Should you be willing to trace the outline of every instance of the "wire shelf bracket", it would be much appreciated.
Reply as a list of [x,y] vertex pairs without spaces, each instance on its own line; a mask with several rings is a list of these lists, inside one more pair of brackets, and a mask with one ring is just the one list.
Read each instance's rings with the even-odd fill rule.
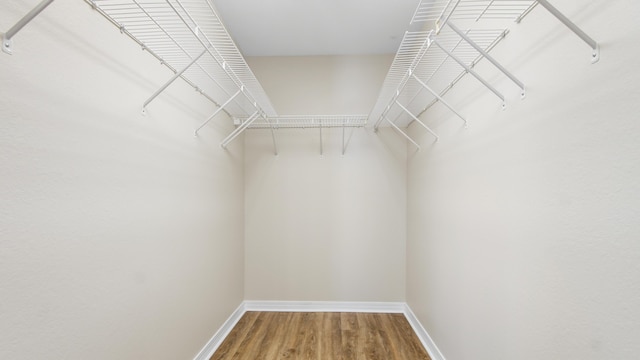
[[387,122],[399,133],[409,141],[415,146],[416,146],[419,151],[421,149],[420,145],[416,142],[407,134],[399,127],[385,116],[384,119]]
[[600,51],[599,44],[574,23],[558,10],[553,6],[546,0],[537,0],[537,3],[541,5],[579,37],[585,42],[592,48],[592,53],[591,62],[594,63],[598,62],[600,58]]
[[518,86],[521,90],[521,97],[524,99],[526,95],[525,86],[521,81],[505,68],[496,60],[478,45],[462,31],[456,26],[450,22],[447,23],[449,29],[450,28],[470,45],[477,51],[486,59],[490,62]]
[[222,148],[226,149],[229,144],[247,128],[257,119],[261,116],[259,111],[255,111],[247,120],[238,127],[227,136],[220,144]]
[[10,55],[12,54],[12,39],[19,31],[39,14],[48,6],[55,0],[43,0],[37,5],[29,12],[11,27],[8,31],[2,34],[2,51]]
[[195,131],[195,136],[198,136],[199,131],[211,121],[219,112],[223,111],[225,107],[239,95],[239,94],[243,92],[244,88],[245,87],[241,87],[241,89],[239,90],[234,94],[224,103],[217,108],[212,115],[209,116]]
[[143,103],[142,110],[142,114],[146,116],[146,107],[170,85],[178,78],[182,76],[184,73],[186,71],[193,65],[204,55],[207,53],[207,49],[204,49],[200,54],[193,58],[191,62],[182,69],[178,71],[163,85],[149,98]]
[[494,87],[490,84],[476,72],[472,69],[459,58],[452,53],[443,46],[436,40],[431,41],[451,58],[457,62],[461,66],[465,69],[465,71],[473,76],[492,92],[498,97],[502,100],[502,108],[505,109],[506,107],[506,101],[504,96]]
[[322,157],[323,153],[323,144],[322,127],[322,123],[323,122],[319,121],[319,127],[318,125],[319,130],[320,148],[320,154]]
[[462,120],[463,120],[465,127],[468,127],[468,123],[466,119],[447,102],[436,92],[432,89],[424,82],[414,75],[416,74],[412,74],[412,77],[423,87],[428,91],[440,102],[444,105],[450,110],[458,117]]
[[437,143],[438,139],[439,141],[439,136],[423,122],[417,117],[407,109],[407,108],[397,101],[395,103],[404,111],[423,127],[431,134],[435,137]]

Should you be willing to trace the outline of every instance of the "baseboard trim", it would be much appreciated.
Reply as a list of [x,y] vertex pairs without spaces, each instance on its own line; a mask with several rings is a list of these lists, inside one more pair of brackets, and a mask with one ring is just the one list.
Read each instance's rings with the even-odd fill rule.
[[290,312],[359,312],[382,313],[403,313],[406,305],[405,303],[397,302],[347,302],[313,301],[244,301],[246,311],[267,311]]
[[209,360],[228,335],[244,314],[246,311],[244,301],[238,307],[225,322],[217,332],[213,336],[207,343],[204,347],[196,356],[193,360]]
[[429,354],[432,360],[446,360],[438,348],[433,340],[412,311],[408,304],[400,302],[341,302],[295,301],[243,301],[207,343],[203,349],[196,356],[193,360],[206,360],[210,359],[240,319],[247,311],[308,312],[358,312],[381,313],[400,313],[404,314],[407,320]]
[[446,360],[442,353],[438,348],[433,340],[426,330],[422,325],[411,309],[408,304],[404,304],[404,314],[407,320],[410,324],[423,345],[429,354],[432,360]]

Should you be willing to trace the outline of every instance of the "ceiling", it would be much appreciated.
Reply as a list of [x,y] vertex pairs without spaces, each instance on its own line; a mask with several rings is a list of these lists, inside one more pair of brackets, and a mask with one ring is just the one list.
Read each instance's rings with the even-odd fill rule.
[[244,56],[294,56],[339,55],[390,54],[396,52],[416,8],[420,0],[212,0],[229,32]]

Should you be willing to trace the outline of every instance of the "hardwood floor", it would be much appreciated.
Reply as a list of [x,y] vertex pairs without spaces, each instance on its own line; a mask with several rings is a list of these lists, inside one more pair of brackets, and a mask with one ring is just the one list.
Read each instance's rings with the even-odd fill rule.
[[312,360],[431,360],[410,325],[402,314],[338,313],[298,313],[276,312],[246,312],[211,358],[211,360],[303,359]]

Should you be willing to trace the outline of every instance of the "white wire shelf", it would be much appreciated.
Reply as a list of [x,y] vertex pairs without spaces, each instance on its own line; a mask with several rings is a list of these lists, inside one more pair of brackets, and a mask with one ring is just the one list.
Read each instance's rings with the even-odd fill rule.
[[508,20],[518,22],[537,5],[537,1],[533,0],[468,0],[464,1],[458,0],[422,0],[413,16],[411,23],[431,23],[437,32],[448,20],[469,20],[478,21],[491,19]]
[[[435,45],[435,41],[472,69],[484,56],[452,31],[445,31],[437,36],[434,31],[413,33],[407,32],[385,80],[377,102],[368,120],[374,122],[376,128],[381,124],[385,117],[403,128],[415,119],[397,103],[399,103],[416,116],[422,113],[437,97],[425,89],[421,82],[427,85],[441,97],[467,73],[466,69],[461,66],[450,56],[444,51]],[[508,31],[504,29],[465,30],[466,35],[485,51],[490,51],[501,40],[505,37]]]
[[[210,0],[85,0],[90,5],[157,59],[201,93],[219,106],[225,102],[223,110],[232,116],[244,116],[256,112],[270,116],[277,115],[269,99],[227,31]],[[146,106],[157,94],[145,102]],[[170,80],[158,93],[170,84]],[[239,91],[242,96],[234,96]]]
[[[247,129],[268,129],[272,127],[276,129],[301,128],[353,128],[366,126],[368,115],[279,115],[281,116],[269,117],[266,119],[258,119],[251,124]],[[239,125],[247,121],[247,118],[236,119],[236,124]]]
[[[555,8],[546,0],[421,0],[410,23],[422,24],[423,31],[406,33],[381,89],[378,99],[369,117],[369,122],[374,124],[376,131],[383,123],[393,127],[415,145],[419,147],[401,128],[415,121],[419,123],[438,140],[438,136],[419,117],[435,103],[440,102],[448,108],[467,124],[467,120],[442,98],[466,74],[472,75],[501,100],[503,108],[506,106],[505,97],[479,74],[472,70],[480,60],[486,59],[519,87],[523,98],[525,94],[525,85],[488,53],[509,33],[509,27],[519,22],[538,5],[542,6],[583,40],[593,49],[591,62],[597,62],[599,58],[599,48],[597,43]],[[455,25],[462,24],[463,31]]]

